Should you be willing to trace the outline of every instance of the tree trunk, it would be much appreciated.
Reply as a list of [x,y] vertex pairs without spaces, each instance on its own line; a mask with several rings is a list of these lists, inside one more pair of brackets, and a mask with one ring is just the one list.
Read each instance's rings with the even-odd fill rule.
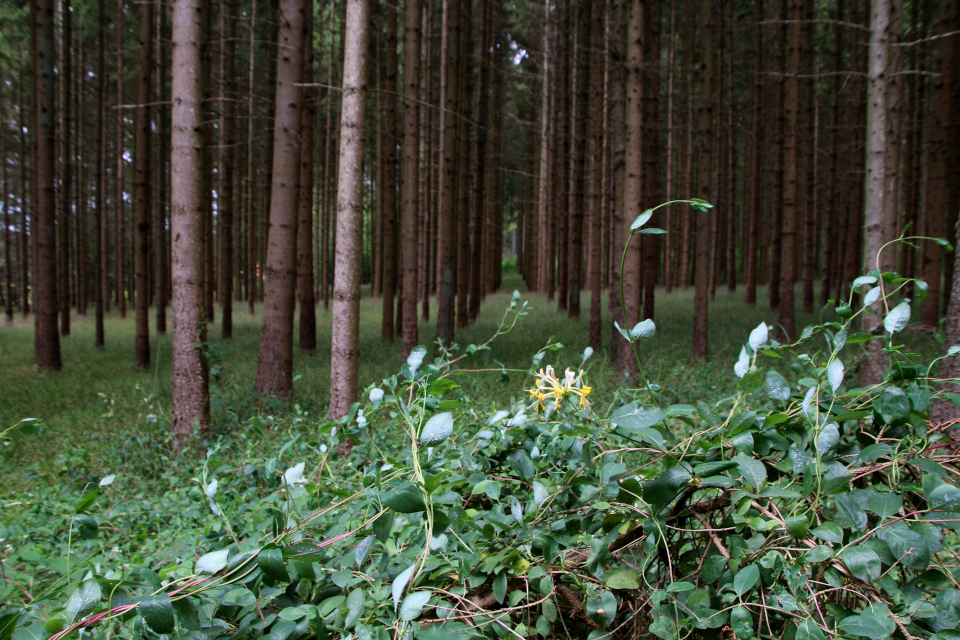
[[[658,205],[662,200],[659,175],[660,155],[659,132],[660,123],[659,110],[660,76],[660,18],[659,3],[646,3],[645,16],[644,59],[649,62],[644,67],[643,177],[643,199],[645,208]],[[655,296],[660,260],[660,243],[658,235],[643,235],[644,268],[643,319],[654,319]],[[659,226],[660,218],[655,216],[651,221],[655,226]]]
[[[951,94],[951,86],[954,81],[953,62],[956,36],[942,38],[936,43],[937,51],[936,56],[939,74],[933,78],[932,121],[929,128],[928,155],[926,225],[926,236],[934,238],[946,237],[947,232],[946,226],[949,190],[948,186],[949,166],[948,130],[952,117],[953,102]],[[923,326],[936,327],[940,318],[940,307],[944,261],[943,248],[938,244],[927,242],[923,248],[923,277],[928,287],[927,295],[922,304],[919,321]],[[952,33],[957,27],[956,15],[957,7],[955,0],[945,0],[941,3],[940,34]]]
[[191,441],[195,428],[203,435],[209,427],[208,369],[204,351],[197,346],[205,340],[205,325],[203,315],[203,195],[201,191],[202,141],[200,130],[203,111],[202,63],[203,31],[205,7],[202,0],[175,0],[173,8],[173,67],[171,134],[171,234],[172,244],[173,378],[172,407],[175,450],[180,451]]
[[418,256],[424,249],[422,245],[418,248],[419,202],[419,113],[418,94],[420,82],[421,17],[422,11],[420,0],[407,0],[404,16],[404,102],[403,123],[402,166],[400,236],[400,265],[402,273],[401,311],[402,325],[402,358],[406,358],[418,342],[417,307],[419,290],[418,285]]
[[257,284],[260,268],[257,258],[259,254],[257,248],[257,230],[260,226],[256,212],[255,200],[256,190],[256,168],[257,162],[255,130],[255,68],[256,10],[257,2],[252,3],[249,37],[249,51],[247,111],[247,151],[246,222],[244,231],[246,239],[246,295],[249,315],[254,315],[255,311]]
[[105,253],[104,241],[106,169],[106,108],[105,104],[106,86],[105,43],[105,27],[107,19],[105,11],[105,0],[99,0],[98,51],[98,64],[97,77],[98,81],[97,98],[98,108],[97,123],[97,169],[95,193],[96,219],[94,267],[95,313],[95,347],[104,348],[104,318],[106,290],[104,285],[105,275],[104,263]]
[[802,4],[802,0],[783,0],[788,18],[786,46],[786,77],[783,84],[785,121],[783,147],[783,199],[781,237],[781,251],[780,302],[778,308],[778,322],[785,335],[785,342],[790,343],[796,336],[795,311],[795,299],[794,295],[796,278],[795,259],[798,211],[798,172],[799,86]]
[[236,204],[235,189],[235,155],[234,148],[236,140],[234,117],[235,72],[234,63],[234,24],[237,14],[237,0],[220,4],[220,49],[219,53],[220,93],[221,97],[219,126],[220,146],[218,151],[217,236],[218,247],[217,294],[221,307],[221,338],[225,340],[232,338],[233,324],[232,320],[233,298],[234,232]]
[[69,336],[71,331],[70,278],[71,269],[70,254],[71,235],[70,230],[71,210],[72,164],[71,147],[72,117],[70,88],[72,77],[72,24],[70,0],[63,0],[60,4],[62,35],[60,78],[62,125],[60,133],[60,161],[61,171],[60,218],[57,226],[59,247],[59,300],[60,332],[62,336]]
[[470,102],[474,92],[473,85],[467,87],[470,76],[468,68],[472,66],[470,57],[472,22],[472,0],[463,0],[460,15],[460,45],[458,70],[460,93],[458,104],[458,154],[457,191],[458,195],[455,249],[456,274],[455,278],[456,296],[456,318],[458,327],[465,328],[469,323],[467,308],[467,301],[469,285],[470,237],[470,193],[472,170],[470,137],[470,130],[467,123],[474,121],[475,116],[471,112]]
[[778,28],[778,38],[775,46],[776,68],[781,74],[774,89],[776,104],[776,131],[774,140],[773,203],[771,214],[770,236],[769,295],[769,309],[779,309],[781,303],[783,258],[784,192],[785,173],[784,169],[786,128],[786,89],[785,85],[786,63],[787,21],[786,0],[782,0],[779,13],[781,24]]
[[[713,1],[703,0],[700,6],[699,18],[700,36],[700,103],[698,111],[698,135],[702,145],[699,155],[698,180],[697,193],[699,198],[709,201],[712,193],[711,182],[713,175],[713,156],[711,147],[713,139],[713,99],[714,61],[713,40],[714,20]],[[711,243],[710,232],[712,214],[708,211],[694,211],[696,234],[695,285],[693,334],[693,359],[701,361],[706,360],[708,353],[708,312],[710,252]]]
[[[11,211],[9,195],[12,190],[9,179],[9,171],[7,159],[7,152],[8,128],[5,124],[0,131],[0,162],[2,162],[2,190],[0,190],[0,205],[2,205],[4,220],[4,271],[5,311],[7,324],[12,324],[14,317],[13,268],[11,245],[11,236],[10,229],[15,224]],[[6,123],[5,104],[5,98],[0,92],[0,122]]]
[[490,93],[490,54],[492,38],[491,31],[492,3],[481,3],[480,30],[478,44],[479,84],[476,114],[476,152],[477,160],[476,165],[473,208],[472,242],[470,255],[468,317],[470,322],[475,321],[479,313],[480,303],[482,299],[483,255],[485,248],[485,221],[487,188],[488,134],[491,111],[486,107],[492,100]]
[[[119,318],[126,318],[126,312],[124,255],[125,251],[124,194],[124,167],[125,163],[124,152],[125,141],[124,132],[124,109],[120,108],[124,104],[123,91],[123,62],[124,0],[117,0],[117,12],[113,22],[116,32],[116,132],[115,150],[116,158],[116,174],[114,178],[114,233],[115,239],[113,260],[114,274],[113,290]],[[109,266],[106,270],[109,282]]]
[[296,276],[297,236],[301,148],[300,129],[303,101],[302,79],[304,50],[304,0],[281,0],[279,12],[276,101],[275,108],[273,162],[266,261],[264,265],[264,303],[255,392],[286,399],[292,390],[293,339]]
[[[316,332],[316,303],[314,297],[313,246],[314,242],[313,231],[314,144],[315,136],[314,120],[315,116],[315,92],[310,86],[304,90],[301,126],[300,181],[298,210],[299,214],[297,238],[298,247],[297,284],[299,304],[299,350],[306,353],[314,353],[317,347]],[[304,59],[303,82],[308,85],[314,82],[313,61],[312,30],[309,18],[306,27],[306,48]],[[306,16],[313,16],[313,0],[304,0]]]
[[[952,281],[952,286],[946,316],[946,324],[944,328],[943,358],[940,362],[938,377],[943,380],[955,380],[960,379],[960,356],[947,357],[949,350],[960,343],[960,276],[960,251],[955,249],[953,253],[954,260],[953,267],[955,276]],[[941,399],[933,402],[930,416],[931,422],[940,424],[960,419],[960,408],[955,403]],[[960,394],[960,385],[956,381],[939,385],[939,390],[956,394]],[[954,247],[960,247],[960,221],[957,222],[954,234]]]
[[567,307],[568,316],[573,320],[580,320],[580,295],[583,284],[583,246],[585,191],[585,156],[588,91],[588,79],[592,71],[588,57],[590,48],[590,16],[587,5],[578,5],[575,61],[574,80],[575,108],[571,110],[572,132],[572,145],[570,182],[573,195],[571,226],[569,233],[570,242],[569,257],[570,279],[569,299]]
[[754,75],[752,87],[752,130],[749,138],[751,146],[750,157],[750,199],[747,207],[748,217],[747,224],[748,228],[745,267],[745,300],[748,305],[756,305],[756,291],[758,282],[759,214],[763,200],[763,190],[761,182],[762,171],[763,129],[762,115],[763,111],[763,80],[762,72],[764,64],[763,15],[763,0],[757,0],[755,7],[755,24]]
[[154,22],[152,1],[139,5],[140,31],[140,60],[137,90],[137,107],[135,115],[135,213],[136,219],[135,230],[134,257],[136,276],[136,306],[135,363],[137,367],[146,368],[150,362],[149,307],[149,287],[148,280],[150,221],[150,161],[151,87],[153,68],[153,38]]
[[830,298],[831,283],[835,276],[835,259],[837,240],[835,235],[838,228],[837,183],[838,179],[837,170],[837,151],[839,118],[839,96],[843,80],[839,72],[843,65],[843,34],[846,27],[840,24],[845,18],[843,0],[838,0],[835,14],[837,23],[834,28],[834,37],[833,76],[830,99],[830,112],[828,161],[825,203],[822,226],[823,232],[822,270],[820,304],[824,307]]
[[56,146],[54,125],[55,113],[55,47],[53,11],[53,0],[37,0],[31,7],[32,30],[31,51],[38,72],[34,79],[34,117],[33,128],[35,132],[34,159],[36,190],[36,225],[33,233],[37,236],[36,319],[35,346],[39,370],[58,370],[62,367],[58,326],[59,303],[57,289],[56,206],[55,192],[56,174],[55,154]]
[[[863,271],[868,272],[880,266],[881,270],[885,270],[882,258],[878,261],[878,255],[884,242],[885,216],[889,210],[886,204],[887,193],[885,189],[888,122],[888,75],[889,53],[888,44],[890,21],[890,0],[871,0],[869,55],[868,61],[866,157],[865,165],[863,222],[864,254]],[[867,354],[861,364],[859,383],[864,388],[878,383],[882,380],[881,339],[873,339],[866,344]],[[882,323],[884,301],[878,301],[862,316],[861,329],[866,333],[876,333]]]
[[383,238],[381,287],[382,291],[382,306],[381,339],[387,342],[394,341],[394,310],[397,287],[397,249],[398,245],[397,230],[397,145],[399,141],[397,135],[397,82],[398,60],[397,43],[398,35],[397,0],[387,0],[386,17],[386,62],[384,94],[386,117],[384,143],[387,151],[383,156],[383,224],[381,228]]
[[360,221],[363,209],[363,168],[368,26],[368,0],[347,0],[347,14],[344,37],[345,49],[341,119],[340,151],[337,205],[337,219],[333,306],[333,335],[331,351],[331,371],[337,372],[331,379],[330,404],[330,417],[335,419],[346,415],[357,397],[359,353],[359,319],[361,228]]
[[[549,239],[552,229],[552,218],[550,192],[551,159],[549,154],[551,137],[550,132],[550,123],[552,119],[551,106],[551,95],[550,62],[551,58],[550,41],[550,2],[544,2],[542,51],[543,55],[540,70],[539,167],[537,208],[538,239],[536,271],[533,281],[533,290],[547,292],[548,263],[552,258],[549,248]],[[552,299],[552,289],[549,293]]]
[[588,145],[588,172],[586,180],[589,186],[589,213],[591,226],[590,239],[590,266],[588,273],[591,295],[591,306],[589,343],[596,349],[601,345],[601,315],[602,269],[601,239],[604,212],[602,208],[603,147],[604,133],[603,129],[604,97],[604,59],[602,43],[603,38],[604,10],[603,0],[591,0],[592,17],[590,21],[592,30],[591,72],[590,125]]

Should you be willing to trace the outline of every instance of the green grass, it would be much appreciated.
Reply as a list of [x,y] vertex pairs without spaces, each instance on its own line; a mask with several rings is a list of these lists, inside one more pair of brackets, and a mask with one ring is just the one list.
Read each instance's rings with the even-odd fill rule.
[[[77,480],[111,473],[117,464],[133,465],[143,472],[161,456],[168,441],[165,418],[169,414],[171,387],[170,336],[153,336],[151,343],[153,363],[145,372],[134,367],[134,322],[132,314],[122,321],[114,313],[106,319],[106,349],[94,349],[93,318],[73,317],[73,335],[62,341],[64,370],[58,373],[38,372],[34,360],[32,319],[18,319],[13,326],[0,326],[0,431],[24,418],[42,418],[45,427],[39,436],[19,435],[0,445],[0,486],[15,487],[1,478],[75,476]],[[761,293],[757,306],[745,306],[742,289],[731,295],[720,289],[710,308],[710,361],[696,364],[690,357],[693,289],[666,294],[657,290],[656,337],[642,345],[642,360],[650,380],[662,385],[667,402],[716,401],[734,393],[736,379],[731,368],[750,331],[762,321],[775,324],[776,316]],[[223,367],[219,377],[221,391],[213,393],[215,430],[222,433],[258,414],[265,433],[284,421],[272,421],[269,416],[308,415],[314,423],[326,412],[330,374],[330,313],[318,308],[318,350],[315,355],[295,354],[294,365],[295,384],[291,407],[285,409],[253,397],[260,319],[240,307],[235,312],[234,339],[221,342],[219,324],[212,325],[209,337],[217,363]],[[542,295],[523,294],[531,306],[514,331],[492,343],[492,350],[460,363],[467,369],[493,369],[489,374],[460,379],[462,392],[499,409],[527,398],[529,358],[552,336],[566,347],[562,352],[549,352],[542,363],[576,368],[588,340],[590,294],[583,295],[581,320],[573,323]],[[361,337],[360,382],[363,387],[398,372],[401,362],[399,341],[388,345],[380,341],[381,301],[366,296],[361,306]],[[595,408],[604,413],[626,385],[607,362],[612,326],[604,298],[603,345],[588,363],[588,383],[594,388]],[[523,289],[518,276],[510,276],[501,292],[487,298],[477,323],[456,333],[456,341],[463,347],[484,342],[494,333],[514,288]],[[435,337],[435,324],[420,322],[420,343],[430,345]],[[934,353],[939,348],[929,335],[913,338],[925,352]],[[501,384],[498,361],[509,369],[519,369],[506,385]],[[817,317],[799,314],[798,326],[821,320]]]

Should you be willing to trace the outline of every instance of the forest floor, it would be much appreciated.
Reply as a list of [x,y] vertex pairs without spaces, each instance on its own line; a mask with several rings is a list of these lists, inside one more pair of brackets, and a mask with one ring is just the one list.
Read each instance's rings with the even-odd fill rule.
[[[18,319],[13,326],[0,326],[0,431],[28,417],[43,420],[39,435],[17,434],[0,445],[0,495],[32,479],[69,479],[78,483],[104,476],[122,466],[149,477],[149,468],[169,463],[167,422],[171,391],[170,334],[151,337],[152,365],[148,371],[134,367],[134,314],[120,320],[115,310],[106,318],[106,349],[95,349],[93,316],[72,318],[72,335],[62,341],[64,369],[58,373],[39,372],[34,364],[32,319]],[[311,355],[296,353],[294,361],[294,392],[289,408],[252,395],[261,316],[249,316],[244,305],[235,309],[234,339],[221,342],[219,324],[213,324],[209,335],[214,433],[269,440],[320,422],[327,407],[330,372],[330,313],[318,308],[318,352]],[[661,289],[656,292],[656,337],[642,344],[641,355],[649,380],[662,386],[665,397],[672,402],[691,403],[733,395],[737,383],[732,366],[749,333],[759,322],[776,323],[776,314],[762,292],[756,306],[745,306],[742,288],[732,295],[720,288],[710,308],[710,360],[706,363],[693,363],[690,358],[693,288],[668,295]],[[584,292],[580,321],[572,321],[543,295],[523,293],[530,310],[510,334],[498,338],[489,350],[461,363],[464,369],[490,369],[489,375],[468,377],[461,391],[482,402],[502,405],[527,398],[525,390],[531,386],[527,373],[533,355],[553,336],[565,349],[548,353],[542,362],[558,369],[577,368],[588,342],[590,295]],[[400,371],[400,341],[388,345],[380,341],[381,301],[367,296],[361,306],[360,388]],[[612,326],[604,296],[603,346],[586,364],[586,379],[594,390],[594,407],[602,414],[627,387],[607,360]],[[502,291],[486,299],[477,322],[455,335],[461,350],[468,344],[483,344],[496,330],[514,288],[524,290],[517,276],[506,280]],[[932,336],[912,334],[909,341],[926,356],[940,349]],[[421,344],[430,344],[435,337],[435,324],[420,322]],[[798,314],[798,328],[819,318]],[[511,372],[509,382],[502,383],[500,363]],[[835,319],[832,310],[818,320]],[[233,429],[238,423],[251,429]]]

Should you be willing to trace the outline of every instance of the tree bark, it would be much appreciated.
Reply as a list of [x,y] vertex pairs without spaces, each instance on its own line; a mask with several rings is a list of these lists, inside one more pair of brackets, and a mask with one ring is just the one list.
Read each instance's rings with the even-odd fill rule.
[[296,274],[297,237],[301,147],[300,128],[303,105],[302,79],[304,48],[304,0],[281,0],[278,13],[279,21],[274,131],[273,162],[266,261],[264,265],[264,303],[255,392],[286,399],[292,391],[293,338]]
[[[713,40],[714,20],[713,1],[703,0],[700,6],[699,18],[700,36],[700,59],[698,64],[700,80],[700,104],[698,110],[698,135],[702,143],[698,159],[699,164],[697,193],[699,198],[709,201],[712,193],[713,161],[712,145],[713,137],[713,99],[714,61]],[[711,237],[710,238],[711,212],[693,212],[696,231],[695,283],[692,353],[695,360],[706,361],[708,353],[708,304]]]
[[[300,181],[298,211],[297,254],[297,285],[299,304],[299,350],[306,353],[314,353],[317,347],[316,332],[316,302],[314,296],[313,247],[314,243],[313,228],[314,157],[315,135],[314,119],[316,115],[315,102],[315,92],[310,86],[304,89],[301,124]],[[313,14],[313,0],[304,0],[305,13],[307,17],[303,77],[303,82],[308,85],[314,82],[312,35],[310,18]]]
[[747,237],[745,268],[745,302],[749,305],[756,305],[756,291],[758,282],[759,214],[763,200],[763,191],[761,181],[762,172],[763,128],[762,118],[763,108],[763,91],[762,72],[764,64],[763,15],[763,0],[757,0],[755,7],[755,22],[754,75],[752,87],[752,130],[749,138],[751,143],[750,162],[750,199],[748,204]]
[[780,302],[778,308],[778,322],[785,335],[785,342],[791,342],[796,336],[795,311],[795,283],[796,279],[795,262],[798,210],[798,172],[799,88],[802,0],[784,0],[785,8],[788,17],[786,47],[786,75],[784,83],[784,112],[785,116],[783,150],[783,198],[781,240]]
[[[124,110],[120,107],[124,104],[123,89],[123,62],[124,0],[117,0],[117,11],[114,21],[116,32],[116,132],[115,152],[116,156],[116,174],[114,178],[114,253],[112,262],[114,269],[113,291],[119,317],[126,318],[126,290],[124,262],[125,253],[124,192],[125,159],[124,154],[125,139],[124,132]],[[106,274],[109,281],[109,267]]]
[[34,79],[34,114],[35,148],[34,159],[36,190],[36,227],[34,232],[37,237],[36,316],[35,344],[39,370],[58,370],[62,367],[58,326],[59,301],[57,294],[56,202],[55,193],[56,174],[55,153],[56,145],[54,124],[55,114],[55,46],[53,12],[53,0],[37,0],[31,7],[32,31],[31,52],[38,73]]
[[340,135],[340,169],[338,181],[336,246],[333,305],[333,335],[331,351],[331,370],[337,374],[331,376],[330,417],[335,419],[346,415],[357,397],[359,353],[359,322],[361,227],[360,222],[363,209],[363,170],[368,24],[368,0],[347,0],[347,13],[344,37],[345,49]]
[[72,78],[72,14],[70,0],[63,0],[60,5],[62,32],[62,45],[60,49],[60,82],[61,100],[60,163],[61,171],[60,218],[58,222],[59,264],[59,300],[60,332],[62,336],[70,336],[71,330],[70,277],[71,273],[70,248],[71,241],[72,175],[73,162],[71,154],[72,116],[72,96],[70,91]]
[[596,349],[601,345],[601,322],[602,262],[603,258],[601,253],[603,221],[604,212],[602,206],[603,148],[604,133],[603,129],[604,97],[604,55],[602,46],[604,19],[604,0],[592,0],[591,4],[592,14],[591,21],[593,47],[591,53],[590,129],[588,143],[588,172],[586,180],[589,186],[590,246],[590,264],[588,274],[591,293],[591,305],[589,343]]
[[150,164],[151,85],[153,69],[153,38],[154,22],[152,1],[139,5],[140,31],[140,60],[137,90],[137,107],[135,115],[135,213],[136,219],[135,230],[134,257],[136,277],[136,304],[135,363],[137,367],[146,368],[150,362],[149,307],[149,289],[148,278],[150,225],[149,208],[151,169]]
[[105,343],[104,332],[104,316],[106,291],[104,285],[104,259],[105,255],[104,238],[105,217],[104,213],[106,180],[106,108],[105,104],[106,88],[105,41],[106,23],[105,0],[98,0],[99,17],[98,23],[97,112],[97,169],[95,193],[96,224],[94,262],[95,322],[95,346],[102,349]]
[[404,16],[404,96],[402,163],[400,239],[400,262],[402,273],[401,323],[402,357],[406,358],[418,342],[417,305],[419,292],[418,283],[418,254],[425,249],[418,247],[419,203],[419,111],[418,94],[420,82],[421,17],[422,9],[420,0],[407,0]]
[[[157,122],[157,135],[159,142],[159,159],[157,177],[159,198],[156,209],[155,238],[156,307],[156,332],[164,335],[167,331],[167,303],[169,299],[169,246],[167,240],[167,216],[169,192],[167,188],[168,174],[168,161],[170,157],[170,139],[166,127],[166,112],[158,113]],[[156,0],[157,28],[158,91],[157,95],[167,96],[166,56],[162,45],[163,41],[166,6],[161,0]]]
[[[660,18],[659,3],[645,3],[644,71],[643,174],[643,200],[646,207],[657,206],[662,200],[659,172],[660,164],[659,123],[660,63]],[[659,235],[644,235],[643,319],[654,319],[655,296],[660,260],[660,244]],[[660,226],[660,214],[655,214],[651,221],[654,226]]]
[[386,122],[385,126],[384,141],[386,152],[383,156],[383,223],[382,227],[383,247],[381,260],[382,266],[381,286],[382,292],[381,340],[388,342],[394,341],[394,311],[397,288],[397,249],[398,245],[397,230],[397,146],[399,141],[397,134],[397,82],[398,60],[397,44],[398,34],[398,8],[396,0],[387,0],[386,15],[386,67],[384,79]]
[[[879,266],[884,271],[883,256],[878,256],[884,241],[885,215],[889,210],[886,203],[887,194],[885,189],[888,122],[888,75],[889,53],[888,44],[890,20],[890,0],[871,0],[869,55],[868,63],[866,156],[864,184],[864,210],[863,217],[864,249],[863,272],[869,272]],[[866,356],[861,363],[859,382],[863,388],[878,383],[882,379],[881,340],[875,339],[866,343]],[[875,333],[882,324],[884,301],[878,301],[862,315],[861,329],[866,333]]]
[[217,276],[217,294],[221,307],[221,339],[232,339],[233,325],[232,316],[233,304],[234,222],[236,206],[235,189],[235,152],[234,93],[235,89],[234,46],[234,22],[237,18],[237,0],[220,4],[220,32],[221,42],[219,54],[220,90],[221,97],[219,127],[220,144],[218,153],[217,222],[218,261]]
[[173,66],[171,137],[171,236],[172,242],[173,380],[172,407],[175,450],[182,451],[190,441],[196,428],[203,435],[209,427],[208,369],[204,351],[197,346],[205,340],[205,325],[203,315],[203,198],[200,175],[203,150],[200,130],[203,111],[202,60],[204,15],[206,8],[202,0],[175,0],[173,8]]

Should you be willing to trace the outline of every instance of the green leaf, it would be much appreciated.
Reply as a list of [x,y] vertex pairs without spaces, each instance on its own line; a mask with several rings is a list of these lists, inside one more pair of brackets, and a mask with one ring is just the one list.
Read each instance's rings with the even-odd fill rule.
[[762,462],[743,454],[739,454],[732,459],[737,462],[738,470],[740,474],[744,479],[745,483],[759,490],[761,486],[766,479],[767,475],[766,469]]
[[604,582],[608,589],[639,589],[639,577],[636,572],[627,570],[621,570],[605,573],[604,576]]
[[867,525],[868,521],[867,515],[864,510],[851,495],[846,493],[834,495],[834,503],[836,510],[836,516],[835,520],[836,524],[842,528],[854,528],[862,531]]
[[810,564],[818,564],[833,557],[833,550],[829,547],[825,545],[817,545],[807,551],[804,555],[804,560]]
[[347,598],[346,603],[348,611],[344,625],[345,628],[349,628],[355,624],[364,610],[365,596],[363,589],[353,589]]
[[794,636],[795,640],[826,640],[826,639],[820,627],[810,618],[803,620],[797,624],[797,629]]
[[867,500],[867,508],[873,512],[883,520],[892,516],[898,512],[902,506],[902,500],[898,495],[889,493],[872,493]]
[[693,475],[700,478],[703,478],[719,474],[730,469],[738,467],[738,462],[734,460],[727,460],[725,461],[719,461],[702,463],[694,466],[693,471]]
[[884,320],[884,326],[885,330],[892,334],[900,332],[908,324],[911,314],[909,302],[902,302],[891,310]]
[[523,449],[517,449],[506,456],[506,461],[523,480],[531,480],[536,474],[536,467],[531,460],[528,453]]
[[398,605],[408,582],[409,582],[416,564],[413,564],[398,575],[394,580],[391,587],[392,596],[394,601],[395,609]]
[[420,436],[421,445],[424,447],[431,447],[440,444],[452,434],[454,425],[452,413],[446,412],[435,415],[429,419],[422,429]]
[[412,593],[405,597],[400,606],[399,611],[399,619],[406,621],[411,621],[417,619],[421,614],[424,607],[431,597],[431,593],[426,591]]
[[64,612],[64,616],[68,624],[72,624],[82,618],[96,609],[101,599],[101,591],[99,583],[94,578],[88,578],[75,588],[69,597]]
[[759,351],[768,341],[768,329],[766,324],[763,322],[751,331],[748,341],[750,348],[755,352]]
[[652,338],[656,331],[656,327],[654,321],[650,319],[646,319],[636,325],[630,330],[629,334],[632,341],[641,339],[644,340]]
[[877,616],[869,612],[865,612],[860,615],[848,616],[839,622],[838,629],[848,634],[870,638],[875,640],[888,637],[892,634],[892,631],[888,632],[885,626]]
[[873,407],[883,420],[887,424],[893,427],[900,426],[906,423],[909,418],[911,410],[910,400],[904,390],[898,387],[888,386],[883,391],[880,396],[873,401]]
[[587,613],[591,620],[604,627],[609,627],[613,622],[616,616],[617,606],[617,600],[611,591],[604,591],[600,598],[588,598],[586,604]]
[[654,235],[664,235],[670,233],[667,231],[662,229],[656,228],[646,228],[648,229],[643,229],[638,232],[639,234]]
[[195,573],[212,575],[215,574],[227,566],[227,560],[229,553],[229,549],[225,548],[220,550],[207,553],[199,558],[196,563],[195,569]]
[[287,571],[282,550],[275,545],[269,545],[261,550],[257,557],[257,562],[259,567],[266,576],[276,581],[285,582],[289,582],[290,578]]
[[400,513],[415,513],[425,511],[426,507],[420,489],[409,482],[405,481],[383,494],[381,494],[381,499],[384,505]]
[[796,539],[801,540],[807,537],[810,531],[809,520],[806,515],[799,515],[786,518],[785,525],[787,533]]
[[772,369],[767,371],[766,380],[766,387],[768,396],[772,399],[782,403],[787,401],[791,395],[790,386],[786,379],[779,373]]
[[877,443],[866,446],[858,455],[858,460],[863,463],[871,462],[879,458],[893,453],[893,449],[888,445],[881,443]]
[[97,539],[99,532],[99,527],[97,522],[92,516],[85,514],[79,514],[74,517],[73,522],[75,532],[83,539]]
[[816,537],[827,542],[836,543],[842,543],[843,537],[842,531],[836,522],[826,521],[823,524],[813,529],[811,533]]
[[859,292],[862,286],[867,285],[873,285],[878,282],[878,278],[876,276],[868,275],[866,276],[862,276],[855,278],[851,284],[851,289],[854,291]]
[[828,367],[827,372],[827,378],[833,392],[836,392],[843,382],[844,376],[844,365],[839,359],[835,359]]
[[730,625],[736,637],[746,639],[753,636],[753,619],[751,614],[747,608],[743,606],[737,606],[732,609],[730,613]]
[[390,511],[386,511],[372,523],[372,528],[377,538],[382,544],[386,544],[387,540],[389,539],[392,526],[395,517],[394,513]]
[[752,590],[756,586],[759,581],[760,577],[759,567],[755,564],[750,564],[739,570],[734,578],[733,585],[734,590],[741,598]]
[[944,483],[938,486],[927,494],[927,499],[931,509],[938,509],[948,511],[954,511],[960,509],[960,488],[953,485]]
[[355,550],[354,556],[357,567],[361,567],[367,560],[372,552],[376,539],[376,535],[369,535],[358,544]]
[[864,546],[850,547],[843,551],[842,556],[843,561],[853,576],[864,582],[870,583],[878,579],[881,574],[881,561],[878,555],[874,550]]
[[221,599],[221,603],[227,605],[234,605],[242,607],[248,606],[254,604],[256,601],[256,597],[249,589],[242,587],[238,588],[232,589]]
[[602,537],[593,537],[590,541],[590,552],[587,561],[587,570],[591,573],[596,572],[598,568],[605,564],[611,557],[608,546]]
[[922,537],[917,533],[913,531],[903,522],[896,522],[878,530],[877,537],[886,543],[888,548],[894,559],[911,568],[921,571],[925,570],[929,564],[930,556],[927,546]]
[[76,505],[74,511],[75,514],[79,514],[85,512],[94,504],[99,493],[98,487],[93,486],[83,495]]
[[293,543],[284,548],[282,555],[284,559],[294,559],[309,562],[324,560],[325,554],[323,549],[309,542],[302,541]]
[[666,417],[663,411],[657,407],[645,408],[640,407],[635,403],[629,403],[616,411],[610,418],[610,423],[617,426],[630,430],[642,429],[651,427],[663,421]]
[[493,593],[498,603],[502,604],[506,596],[507,586],[507,580],[506,571],[502,571],[494,578],[493,585]]
[[631,224],[630,229],[632,232],[638,230],[649,221],[653,214],[653,209],[647,209],[640,214]]
[[830,422],[822,427],[816,438],[816,446],[822,457],[823,456],[833,452],[839,444],[840,436],[838,425],[834,422]]

